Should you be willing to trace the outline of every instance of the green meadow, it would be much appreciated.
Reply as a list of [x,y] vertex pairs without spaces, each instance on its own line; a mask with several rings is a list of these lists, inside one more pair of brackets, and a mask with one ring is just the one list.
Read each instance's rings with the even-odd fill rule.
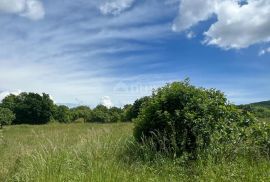
[[173,159],[158,154],[152,155],[149,150],[138,145],[134,140],[132,131],[134,127],[132,123],[96,124],[91,123],[87,124],[51,124],[34,126],[30,125],[7,126],[0,130],[0,181],[22,181],[45,182],[86,181],[104,182],[109,181],[121,182],[126,181],[218,181],[270,181],[270,160],[262,157],[240,155],[235,158],[221,156],[219,160],[203,159],[199,159],[195,161],[181,159]]

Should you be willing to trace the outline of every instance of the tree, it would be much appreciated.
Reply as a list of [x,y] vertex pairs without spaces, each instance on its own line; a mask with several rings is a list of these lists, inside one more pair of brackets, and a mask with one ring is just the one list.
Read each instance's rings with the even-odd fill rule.
[[53,102],[50,98],[48,94],[44,94],[44,92],[42,95],[34,93],[21,93],[21,94],[17,96],[11,95],[5,98],[2,102],[2,107],[4,107],[10,109],[15,114],[16,118],[14,121],[14,124],[43,124],[47,123],[51,120],[53,112],[54,106]]
[[10,95],[6,97],[2,100],[1,107],[6,108],[8,108],[12,111],[14,111],[16,106],[16,102],[17,96],[16,96],[12,94],[10,94]]
[[68,107],[63,105],[59,105],[61,106],[56,106],[56,108],[54,112],[53,117],[54,119],[61,123],[70,123],[71,121],[70,115],[70,111]]
[[75,120],[83,119],[83,122],[90,122],[91,116],[91,112],[92,112],[90,108],[86,106],[81,106],[74,108],[70,109],[72,121],[77,121]]
[[113,107],[109,109],[110,118],[110,122],[120,122],[121,121],[122,109],[115,107]]
[[95,106],[97,107],[93,109],[93,112],[92,112],[90,121],[93,122],[107,123],[111,121],[110,120],[109,109],[105,106],[101,105],[97,105],[99,106]]
[[99,105],[91,111],[90,121],[93,122],[107,123],[112,122],[117,122],[121,121],[122,117],[122,109],[120,108],[114,107],[110,108],[110,109],[105,106],[101,105]]
[[15,118],[15,116],[11,110],[9,109],[0,107],[0,129],[4,128],[3,127],[3,125],[10,125]]
[[126,119],[127,121],[131,121],[136,118],[137,118],[143,105],[144,104],[148,102],[149,98],[150,97],[146,96],[142,98],[136,100],[133,105],[129,106],[128,104],[126,107]]
[[125,104],[122,110],[121,119],[121,121],[126,122],[128,122],[132,120],[131,111],[130,111],[132,107],[132,105],[131,104],[127,104],[126,106]]

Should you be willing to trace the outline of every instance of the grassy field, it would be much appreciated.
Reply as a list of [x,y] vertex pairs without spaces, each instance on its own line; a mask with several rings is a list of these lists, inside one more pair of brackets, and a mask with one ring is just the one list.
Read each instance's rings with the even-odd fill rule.
[[5,127],[4,130],[0,130],[0,181],[31,181],[35,182],[86,181],[95,181],[99,182],[114,181],[120,182],[131,181],[215,181],[270,181],[270,164],[269,160],[263,159],[256,159],[239,157],[232,160],[220,159],[217,163],[210,160],[199,160],[195,162],[184,162],[181,160],[172,160],[158,155],[154,161],[149,154],[147,157],[149,152],[143,153],[144,150],[135,144],[132,135],[132,131],[133,125],[129,123],[121,123],[117,124],[71,124],[65,125],[57,124],[53,124],[41,126],[30,126],[26,125]]

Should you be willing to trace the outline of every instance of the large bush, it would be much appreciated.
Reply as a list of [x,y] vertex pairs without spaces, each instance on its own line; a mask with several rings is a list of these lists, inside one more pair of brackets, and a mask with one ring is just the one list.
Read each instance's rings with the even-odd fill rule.
[[254,151],[255,149],[257,153],[258,151],[269,157],[270,155],[270,122],[268,121],[261,121],[254,124],[250,127],[248,128],[247,133],[248,139],[247,137],[247,142],[246,142],[249,147],[251,146]]
[[4,128],[3,127],[3,125],[10,125],[15,118],[15,116],[11,110],[6,108],[1,108],[0,106],[0,129]]
[[229,103],[223,93],[214,89],[210,89],[198,88],[190,85],[188,80],[181,82],[175,82],[155,91],[153,93],[147,104],[144,104],[138,117],[135,124],[134,135],[138,142],[144,141],[150,139],[155,143],[158,150],[167,150],[172,152],[176,155],[182,155],[184,152],[192,154],[196,153],[198,150],[206,148],[211,142],[213,133],[220,132],[224,132],[227,137],[232,130],[231,130],[230,126],[234,126],[245,127],[250,125],[253,121],[253,117],[248,113],[242,113]]

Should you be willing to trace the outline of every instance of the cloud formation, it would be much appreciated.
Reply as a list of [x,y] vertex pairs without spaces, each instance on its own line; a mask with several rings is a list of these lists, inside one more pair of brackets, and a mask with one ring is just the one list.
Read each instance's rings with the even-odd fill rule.
[[131,7],[135,0],[110,0],[112,1],[108,1],[104,3],[104,4],[100,6],[100,10],[102,14],[107,15],[118,15],[127,9]]
[[[68,0],[58,1],[51,1],[46,1],[46,10],[47,18],[37,24],[17,17],[12,18],[12,22],[7,24],[10,20],[9,16],[0,16],[0,24],[2,28],[0,32],[0,82],[1,90],[13,90],[20,89],[25,92],[50,93],[55,99],[55,103],[78,103],[77,98],[84,101],[84,105],[94,106],[100,103],[100,98],[110,92],[116,83],[122,81],[122,79],[133,80],[137,73],[128,70],[138,66],[137,70],[152,70],[152,65],[155,65],[157,60],[162,58],[159,54],[161,43],[153,45],[156,40],[166,40],[167,35],[174,35],[170,29],[170,22],[177,10],[177,6],[172,13],[173,4],[168,6],[164,11],[159,11],[165,6],[158,0],[146,1],[138,4],[118,16],[103,16],[99,11],[100,3],[106,0],[100,2],[85,0],[72,1]],[[137,99],[140,95],[127,96],[125,98],[113,93],[109,97],[114,101],[114,105],[121,106],[126,103],[130,103]],[[161,79],[152,77],[152,81]],[[161,21],[165,18],[169,20],[167,22]],[[153,10],[149,13],[149,7]],[[142,63],[144,67],[139,67]],[[145,74],[141,71],[140,75]],[[165,75],[161,78],[166,79]]]
[[45,15],[45,11],[42,2],[38,0],[0,0],[0,12],[17,14],[20,16],[28,18],[33,20],[37,20],[42,19]]
[[264,49],[259,52],[259,56],[262,56],[268,53],[270,53],[270,47],[269,47],[265,49]]
[[179,14],[175,20],[172,29],[181,32],[190,29],[201,22],[208,20],[215,15],[217,19],[204,34],[205,38],[204,43],[208,45],[214,45],[226,49],[239,49],[248,47],[255,44],[269,42],[270,40],[270,0],[249,0],[245,1],[239,0],[192,0],[194,1],[186,0],[181,0]]

